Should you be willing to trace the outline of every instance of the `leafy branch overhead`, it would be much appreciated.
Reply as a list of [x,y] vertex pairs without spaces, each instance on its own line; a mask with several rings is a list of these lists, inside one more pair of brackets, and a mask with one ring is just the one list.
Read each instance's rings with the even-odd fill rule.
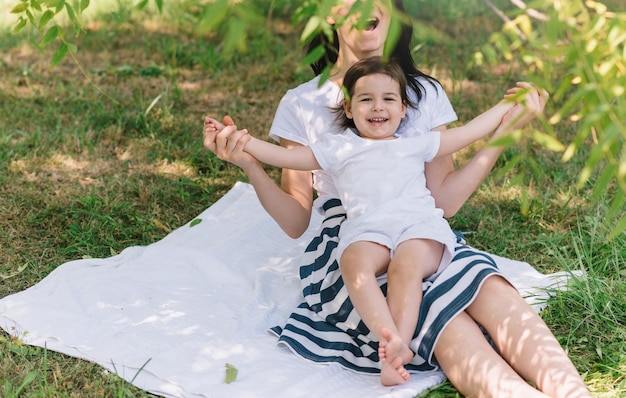
[[16,33],[23,29],[29,23],[43,34],[38,42],[32,42],[35,46],[41,49],[58,40],[59,44],[51,59],[51,67],[54,67],[64,59],[68,52],[77,53],[77,46],[71,42],[66,28],[58,24],[54,24],[48,28],[48,26],[58,14],[65,12],[69,20],[70,24],[69,29],[73,31],[75,37],[78,37],[83,30],[82,15],[83,11],[88,8],[90,4],[90,0],[81,0],[72,4],[63,0],[32,0],[19,2],[12,10],[11,13],[20,15],[12,32]]
[[[551,0],[534,0],[531,7],[523,0],[510,0],[511,11],[503,12],[494,5],[495,1],[483,0],[484,8],[497,14],[503,21],[503,28],[476,52],[473,63],[478,66],[490,63],[504,63],[512,68],[518,68],[524,78],[546,88],[551,94],[551,104],[555,112],[541,121],[543,127],[524,136],[519,133],[503,139],[503,143],[513,143],[527,138],[544,148],[562,153],[563,162],[571,161],[575,156],[584,156],[586,160],[579,174],[578,185],[593,184],[592,204],[608,197],[610,205],[605,218],[613,230],[612,236],[626,231],[625,205],[626,201],[626,102],[626,13],[609,10],[603,3],[590,0],[555,1]],[[168,3],[166,7],[179,7],[188,26],[193,26],[196,33],[217,35],[222,41],[217,50],[226,55],[236,51],[245,51],[251,35],[273,22],[274,12],[282,9],[281,15],[290,15],[293,23],[302,29],[300,40],[305,45],[322,32],[329,42],[334,40],[334,30],[355,15],[359,15],[358,24],[365,25],[376,0],[354,1],[347,15],[336,15],[333,8],[343,0],[305,0],[298,2],[282,0],[186,0]],[[84,33],[83,12],[92,5],[89,0],[20,0],[10,12],[19,16],[13,32],[17,32],[29,25],[39,32],[39,40],[32,43],[40,49],[58,42],[50,67],[58,65],[68,54],[76,53],[77,47],[72,41]],[[505,165],[505,171],[525,163],[538,175],[541,171],[529,151],[524,151]],[[321,43],[304,57],[303,65],[313,64],[330,55]],[[403,17],[394,13],[386,48],[391,48],[398,36]],[[142,13],[151,5],[160,13],[164,12],[164,0],[142,0],[132,7]],[[559,123],[575,124],[575,136],[563,136]],[[326,79],[331,71],[328,67],[322,71],[322,79]],[[516,181],[522,185],[525,180],[521,170]],[[522,214],[527,205],[522,202]]]
[[551,101],[557,108],[543,125],[546,134],[535,134],[536,142],[547,148],[551,140],[543,142],[542,138],[558,136],[560,122],[575,123],[577,134],[572,137],[560,137],[566,144],[561,161],[566,162],[583,153],[586,158],[583,169],[579,172],[578,187],[582,188],[586,184],[593,184],[591,202],[596,203],[608,194],[611,203],[605,218],[612,227],[612,238],[626,230],[626,217],[624,213],[626,197],[626,103],[624,95],[626,91],[626,13],[609,11],[601,2],[585,1],[554,2],[545,0],[533,3],[536,8],[532,9],[522,7],[504,26],[503,30],[492,35],[491,40],[476,53],[475,60],[476,64],[501,62],[518,63],[536,83],[546,88],[552,95]]

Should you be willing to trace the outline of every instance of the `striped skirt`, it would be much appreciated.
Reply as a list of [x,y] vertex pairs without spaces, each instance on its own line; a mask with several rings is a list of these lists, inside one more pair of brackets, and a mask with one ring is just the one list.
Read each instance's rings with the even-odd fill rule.
[[[347,217],[339,199],[330,199],[323,206],[325,216],[317,236],[311,241],[304,254],[300,271],[304,300],[290,316],[285,326],[270,329],[279,337],[279,344],[284,344],[301,357],[320,363],[336,362],[351,370],[364,373],[379,373],[378,341],[365,325],[352,305],[342,279],[335,253],[341,224]],[[495,262],[491,257],[468,246],[459,238],[452,261],[442,272],[423,282],[423,296],[417,328],[410,346],[416,354],[412,362],[404,366],[410,371],[426,371],[438,369],[436,360],[433,356],[434,347],[442,331],[453,318],[471,304],[486,278],[493,275],[501,275]],[[378,278],[381,290],[386,294],[386,274]]]

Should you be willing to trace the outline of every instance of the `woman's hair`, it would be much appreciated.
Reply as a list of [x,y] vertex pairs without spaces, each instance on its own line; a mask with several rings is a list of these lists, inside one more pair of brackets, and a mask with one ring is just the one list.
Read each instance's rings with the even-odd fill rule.
[[[407,78],[404,72],[398,63],[393,60],[385,61],[380,56],[376,56],[360,60],[348,69],[343,79],[342,89],[344,92],[344,102],[351,101],[354,94],[355,86],[358,80],[363,77],[369,75],[380,74],[388,76],[393,80],[397,82],[399,86],[401,100],[403,104],[411,107],[416,108],[416,104],[409,98],[407,91]],[[349,128],[355,129],[354,120],[347,117],[343,103],[331,109],[336,115],[336,121],[337,125],[344,129]]]
[[[408,87],[415,93],[418,104],[423,96],[424,88],[420,82],[415,78],[419,77],[424,77],[432,83],[438,81],[434,78],[418,70],[415,64],[411,51],[411,42],[413,34],[413,27],[410,23],[402,22],[400,35],[390,56],[402,69],[406,77]],[[321,74],[325,67],[336,63],[338,56],[339,48],[339,44],[337,32],[333,30],[334,37],[332,41],[322,32],[311,41],[307,47],[306,54],[308,54],[320,44],[324,46],[325,52],[324,56],[310,66],[316,75]],[[393,3],[396,11],[406,16],[406,11],[402,0],[394,0]]]

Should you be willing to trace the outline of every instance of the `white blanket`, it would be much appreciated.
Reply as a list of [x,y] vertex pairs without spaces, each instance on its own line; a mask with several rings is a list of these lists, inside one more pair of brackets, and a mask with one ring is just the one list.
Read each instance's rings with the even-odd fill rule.
[[[302,359],[276,343],[277,339],[266,331],[271,326],[282,325],[301,299],[298,275],[298,258],[321,221],[320,215],[314,215],[309,231],[299,240],[289,239],[262,209],[251,186],[238,182],[231,191],[194,220],[171,233],[160,241],[145,247],[131,247],[111,258],[78,260],[63,264],[35,286],[0,300],[0,328],[30,344],[91,361],[156,395],[178,397],[411,397],[445,380],[441,371],[413,377],[407,384],[391,388],[380,386],[377,376],[355,374],[337,365],[320,365]],[[564,273],[542,275],[526,263],[502,259],[503,270],[534,306],[542,305],[552,289],[562,288],[569,275]],[[238,368],[236,381],[225,383],[226,363]]]

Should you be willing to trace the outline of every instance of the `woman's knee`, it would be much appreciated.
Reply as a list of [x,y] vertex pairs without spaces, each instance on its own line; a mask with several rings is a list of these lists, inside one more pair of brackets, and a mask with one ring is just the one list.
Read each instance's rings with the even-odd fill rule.
[[511,285],[505,278],[499,275],[492,275],[483,281],[482,285],[478,292],[477,298],[483,298],[496,299],[499,297],[521,297],[519,293],[516,288]]

